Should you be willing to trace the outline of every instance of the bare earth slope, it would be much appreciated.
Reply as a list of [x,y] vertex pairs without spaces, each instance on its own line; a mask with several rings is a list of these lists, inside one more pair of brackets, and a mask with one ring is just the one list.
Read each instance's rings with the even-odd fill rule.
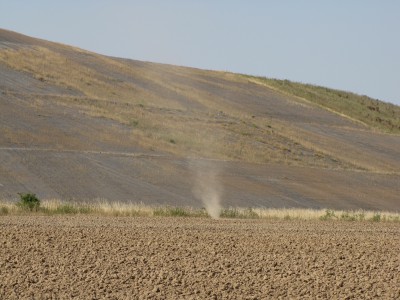
[[400,244],[399,223],[343,222],[311,222],[252,220],[219,220],[188,218],[116,218],[80,216],[76,217],[5,216],[0,218],[1,235],[0,240],[0,298],[7,299],[178,299],[400,299],[400,258],[398,251]]
[[[397,113],[394,109],[391,134],[348,116],[324,107],[264,83],[241,75],[135,61],[104,56],[67,46],[31,38],[5,30],[0,30],[0,198],[13,200],[18,192],[32,192],[43,198],[90,200],[98,198],[119,201],[191,206],[203,206],[193,192],[198,179],[199,167],[206,165],[217,183],[223,206],[309,207],[314,208],[400,210],[400,137],[396,131]],[[369,107],[378,115],[379,109]]]

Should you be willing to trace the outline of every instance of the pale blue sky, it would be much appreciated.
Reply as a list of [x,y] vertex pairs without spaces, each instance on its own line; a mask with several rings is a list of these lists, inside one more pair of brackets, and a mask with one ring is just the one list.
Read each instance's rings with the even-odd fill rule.
[[351,91],[394,103],[400,104],[400,1],[392,0],[303,0],[278,0],[274,1],[248,0],[162,0],[131,1],[77,0],[62,1],[46,0],[27,1],[19,0],[0,0],[0,27],[29,35],[76,46],[103,54],[134,59],[259,75],[321,85]]

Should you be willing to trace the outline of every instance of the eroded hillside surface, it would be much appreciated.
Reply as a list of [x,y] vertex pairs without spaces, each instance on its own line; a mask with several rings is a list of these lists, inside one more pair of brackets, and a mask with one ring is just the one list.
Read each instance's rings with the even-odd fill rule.
[[[0,198],[14,199],[17,192],[30,191],[47,198],[90,200],[97,198],[112,200],[178,205],[203,205],[193,194],[196,160],[207,160],[221,185],[223,204],[244,206],[361,208],[372,209],[400,209],[400,176],[400,141],[396,122],[400,119],[398,107],[363,99],[345,115],[342,103],[323,105],[327,92],[319,92],[307,100],[308,90],[301,93],[270,81],[230,73],[210,71],[108,57],[71,47],[32,38],[0,29]],[[331,101],[339,101],[337,96],[331,96]]]

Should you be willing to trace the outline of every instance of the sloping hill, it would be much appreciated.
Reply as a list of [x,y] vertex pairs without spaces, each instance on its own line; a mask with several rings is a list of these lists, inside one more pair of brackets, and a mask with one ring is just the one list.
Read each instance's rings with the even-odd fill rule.
[[[67,46],[28,37],[0,29],[0,198],[14,198],[17,192],[30,191],[47,198],[90,200],[97,198],[113,200],[178,205],[202,206],[198,189],[207,194],[205,186],[212,188],[221,195],[223,205],[286,207],[315,207],[385,209],[400,210],[400,158],[400,111],[399,107],[354,94],[294,83],[221,72],[211,71],[108,57]],[[212,180],[205,185],[198,180],[205,177]]]

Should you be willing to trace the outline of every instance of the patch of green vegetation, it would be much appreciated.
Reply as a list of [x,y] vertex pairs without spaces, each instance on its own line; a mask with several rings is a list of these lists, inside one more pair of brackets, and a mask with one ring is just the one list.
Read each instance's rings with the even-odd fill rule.
[[396,222],[400,222],[400,216],[392,216],[388,218],[388,221]]
[[178,207],[163,207],[159,208],[155,208],[152,215],[157,216],[178,217],[188,217],[190,214],[185,209]]
[[86,214],[90,213],[90,208],[83,206],[77,206],[70,204],[63,204],[59,206],[53,211],[56,214]]
[[284,220],[290,220],[291,219],[290,215],[285,215],[284,218]]
[[325,221],[326,220],[338,219],[337,218],[337,217],[334,211],[330,209],[328,209],[325,211],[325,215],[321,216],[320,219]]
[[259,215],[251,208],[244,209],[232,208],[226,208],[221,211],[220,217],[223,218],[233,218],[250,219],[254,219],[259,218]]
[[165,206],[163,207],[153,207],[152,210],[152,214],[153,216],[164,217],[209,217],[205,209],[199,209],[187,208],[179,207]]
[[235,208],[230,208],[226,209],[223,209],[220,214],[220,217],[223,218],[239,218],[240,214],[239,215],[239,210]]
[[136,209],[128,209],[130,210],[120,211],[113,211],[111,214],[116,217],[141,217],[150,216],[150,215],[147,211],[143,211]]
[[308,84],[299,83],[286,80],[271,79],[251,76],[245,76],[284,93],[305,99],[310,102],[314,103],[331,110],[363,123],[369,126],[380,130],[384,132],[393,133],[400,133],[400,107],[393,104],[370,98],[364,95],[359,95],[349,92]]
[[333,210],[327,209],[324,215],[319,218],[322,220],[332,220],[334,219],[346,221],[364,221],[365,219],[365,213],[362,211],[348,211],[336,212]]
[[0,209],[0,215],[7,215],[9,213],[9,209],[7,207],[3,206],[1,206]]
[[343,212],[340,217],[341,220],[350,221],[356,221],[357,219],[357,215],[353,214],[350,214],[352,213],[345,211],[347,212]]
[[20,200],[16,205],[24,210],[34,211],[38,211],[38,210],[40,206],[40,200],[35,194],[29,193],[24,194],[22,193],[17,194],[20,196]]
[[376,222],[380,222],[381,220],[381,214],[379,213],[375,213],[371,219],[371,221]]
[[72,203],[59,203],[61,204],[51,207],[42,207],[37,211],[48,215],[52,215],[77,214],[87,214],[94,213],[96,208],[85,205],[84,205]]
[[129,125],[133,127],[137,127],[139,125],[139,121],[134,119],[130,121],[129,124]]
[[360,212],[356,214],[357,218],[357,220],[362,221],[366,220],[365,219],[365,215],[364,212]]

